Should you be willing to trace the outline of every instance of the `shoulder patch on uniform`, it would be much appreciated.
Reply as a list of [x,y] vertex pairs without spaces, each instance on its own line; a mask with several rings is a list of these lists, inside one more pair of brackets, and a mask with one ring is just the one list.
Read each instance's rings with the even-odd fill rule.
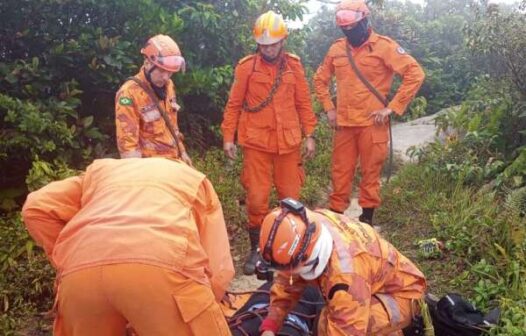
[[122,96],[119,99],[119,104],[124,106],[128,106],[132,105],[133,102],[131,98],[130,97]]
[[253,55],[249,55],[241,59],[238,63],[238,64],[242,64],[251,59],[255,57],[255,54],[251,54]]
[[400,46],[395,50],[400,54],[406,54],[406,51]]

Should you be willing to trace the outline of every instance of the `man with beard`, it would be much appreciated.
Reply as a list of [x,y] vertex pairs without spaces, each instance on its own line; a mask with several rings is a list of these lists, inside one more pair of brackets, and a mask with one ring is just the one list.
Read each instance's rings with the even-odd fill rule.
[[[424,81],[424,72],[416,60],[394,41],[388,37],[377,34],[371,29],[368,18],[371,13],[363,0],[344,0],[336,8],[336,22],[346,37],[337,40],[330,48],[325,58],[314,76],[314,85],[317,96],[327,114],[329,124],[336,129],[333,146],[332,171],[332,189],[329,206],[335,212],[343,213],[349,205],[349,197],[357,163],[360,162],[361,174],[359,204],[362,208],[361,221],[372,225],[374,209],[380,205],[380,176],[383,164],[386,157],[389,134],[389,119],[392,112],[402,115]],[[401,77],[401,85],[389,103],[386,98],[391,88],[395,73]],[[337,96],[337,107],[332,103],[329,88],[333,76],[336,76]]]
[[176,100],[176,92],[174,84],[170,78],[174,73],[185,70],[185,61],[176,42],[170,37],[166,35],[156,35],[148,40],[141,52],[144,56],[144,62],[138,74],[128,79],[117,92],[115,105],[116,113],[116,131],[118,148],[121,158],[144,157],[164,157],[172,159],[180,159],[189,165],[193,164],[183,145],[183,135],[178,131],[177,113],[180,108]]
[[247,193],[246,201],[248,216],[248,227],[251,249],[244,266],[244,273],[248,275],[254,274],[257,257],[257,248],[260,225],[269,208],[269,196],[274,183],[279,198],[292,197],[298,198],[304,178],[300,146],[303,140],[305,144],[305,157],[310,158],[314,155],[315,145],[313,134],[316,123],[316,118],[312,110],[309,88],[299,57],[284,51],[284,46],[288,33],[282,16],[270,11],[258,17],[254,27],[253,34],[258,46],[257,52],[242,59],[235,68],[235,77],[225,110],[222,125],[224,151],[226,156],[233,160],[236,156],[235,135],[237,130],[237,140],[243,151],[243,168],[241,181]]

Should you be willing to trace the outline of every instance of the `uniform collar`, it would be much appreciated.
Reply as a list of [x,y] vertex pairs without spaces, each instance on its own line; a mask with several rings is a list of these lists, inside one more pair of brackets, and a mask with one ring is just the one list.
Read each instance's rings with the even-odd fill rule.
[[[260,53],[256,53],[255,69],[262,72],[265,72],[271,68],[275,69],[275,72],[278,68],[280,63],[279,61],[273,64],[271,63],[266,62],[262,57]],[[282,57],[286,57],[286,53],[283,53]]]

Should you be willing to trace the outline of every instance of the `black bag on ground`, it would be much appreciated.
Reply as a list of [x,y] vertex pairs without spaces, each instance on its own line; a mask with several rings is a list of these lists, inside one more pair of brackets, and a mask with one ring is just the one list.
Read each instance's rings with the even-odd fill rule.
[[482,312],[474,307],[474,305],[467,301],[457,294],[447,294],[438,301],[434,300],[427,296],[426,299],[430,312],[432,318],[436,336],[475,336],[482,335],[482,331],[487,331],[492,325],[497,323],[499,312],[498,308],[493,310],[485,316]]
[[[324,305],[323,297],[317,288],[309,286],[305,291],[299,302],[289,314],[285,320],[281,329],[277,335],[280,336],[307,336],[316,335],[317,318]],[[258,288],[258,289],[250,298],[228,321],[229,326],[233,336],[260,336],[259,328],[263,320],[268,315],[269,297],[269,292],[272,282],[267,282]]]

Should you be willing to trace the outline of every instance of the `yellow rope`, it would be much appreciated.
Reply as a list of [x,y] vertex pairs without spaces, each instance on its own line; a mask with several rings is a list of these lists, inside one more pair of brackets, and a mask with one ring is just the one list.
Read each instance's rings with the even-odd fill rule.
[[425,298],[422,298],[418,300],[419,303],[422,317],[424,325],[424,335],[427,336],[435,336],[435,334],[431,316],[429,310],[429,308],[427,304],[424,299]]

